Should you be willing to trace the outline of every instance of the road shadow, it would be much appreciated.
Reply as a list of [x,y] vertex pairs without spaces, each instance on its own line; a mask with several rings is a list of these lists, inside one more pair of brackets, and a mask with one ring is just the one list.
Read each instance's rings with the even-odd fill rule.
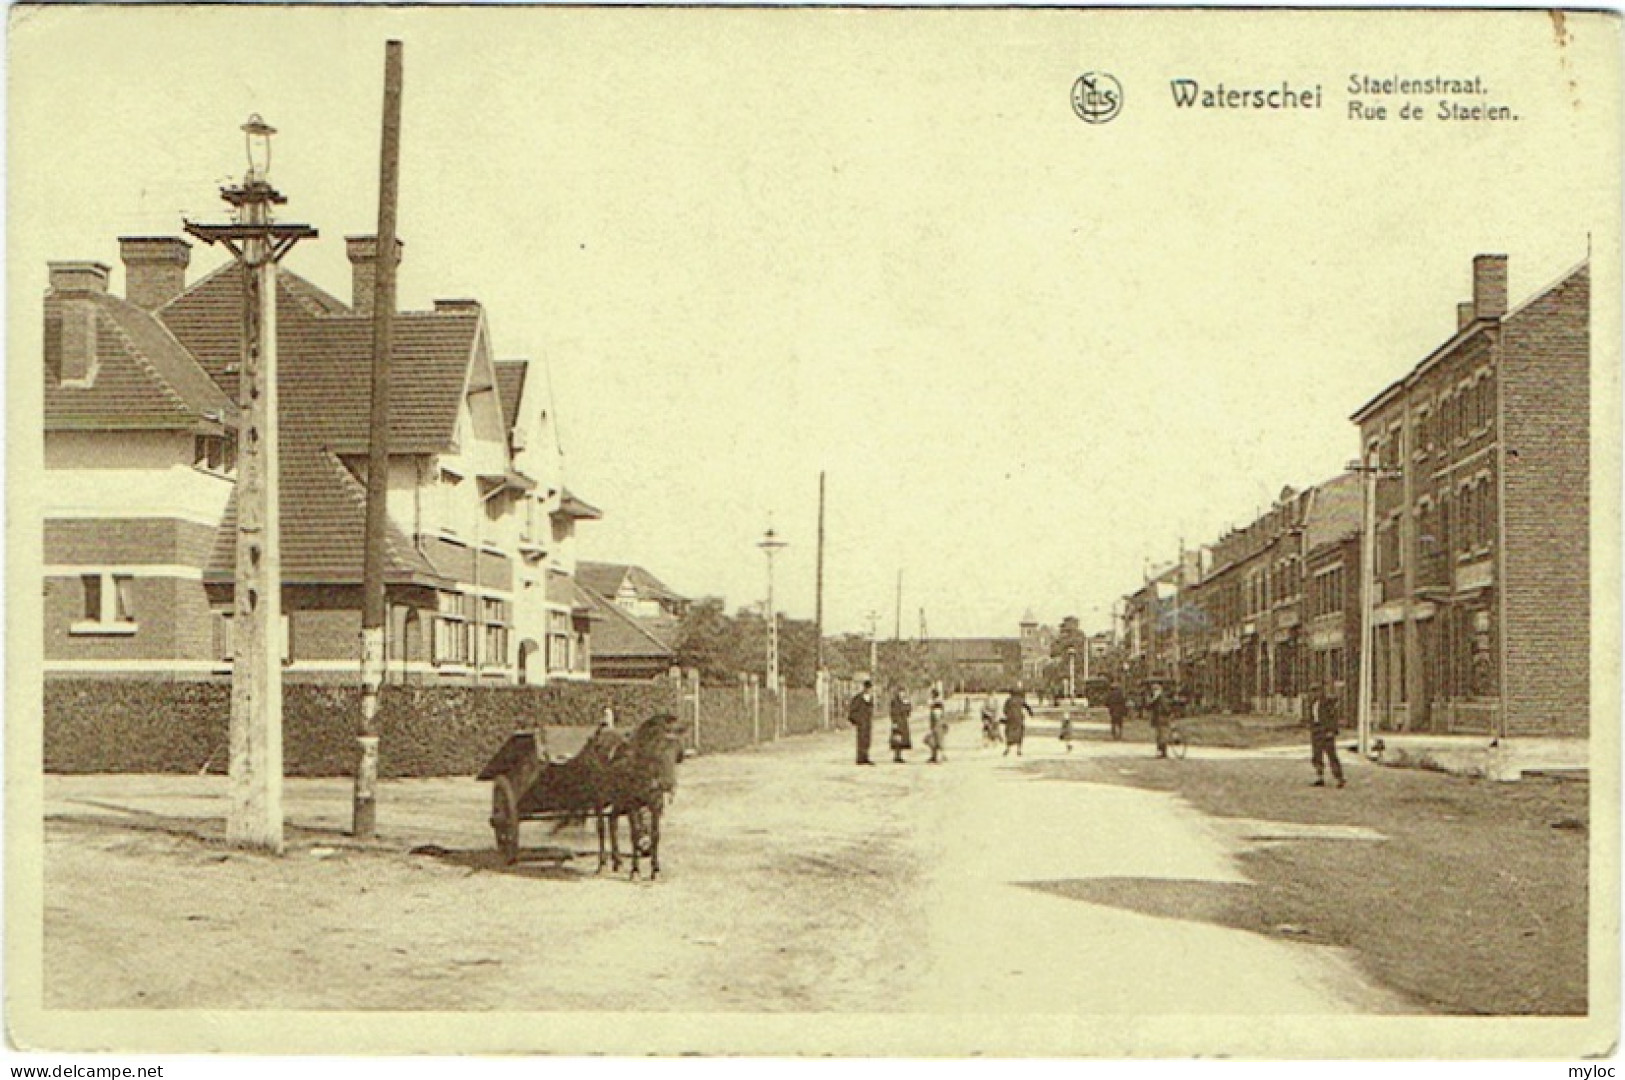
[[[45,815],[47,823],[73,826],[108,832],[128,832],[162,834],[184,839],[198,840],[210,845],[227,843],[225,820],[219,815],[199,816],[165,814],[101,800],[75,799],[75,803],[99,812],[52,812]],[[285,844],[291,848],[325,845],[361,846],[374,847],[374,843],[357,842],[345,829],[336,826],[304,825],[288,822],[284,826]]]
[[1276,939],[1327,945],[1327,939],[1308,927],[1271,919],[1263,897],[1255,885],[1245,882],[1129,877],[1103,877],[1018,883],[1023,887],[1062,898],[1111,907],[1153,917],[1204,923],[1258,934]]
[[[412,848],[408,854],[417,857],[428,858],[472,872],[492,873],[535,880],[577,883],[603,877],[617,877],[626,874],[609,871],[598,874],[595,851],[582,851],[549,845],[520,848],[515,863],[506,863],[499,852],[490,847],[475,849],[449,849],[433,843]],[[566,865],[570,860],[578,860],[577,866]]]

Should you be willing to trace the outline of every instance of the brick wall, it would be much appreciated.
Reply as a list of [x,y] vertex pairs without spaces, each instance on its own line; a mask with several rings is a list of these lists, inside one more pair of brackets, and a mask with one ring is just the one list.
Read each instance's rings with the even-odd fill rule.
[[213,658],[212,626],[207,598],[201,581],[174,578],[136,577],[130,583],[130,607],[136,629],[130,634],[75,633],[73,627],[85,620],[86,589],[80,576],[50,576],[44,583],[44,656],[47,661],[116,661],[208,660]]
[[1506,464],[1504,561],[1507,722],[1510,733],[1587,734],[1589,729],[1590,570],[1589,553],[1589,411],[1590,365],[1588,268],[1581,268],[1503,322],[1500,359]]
[[134,564],[176,564],[202,568],[207,566],[216,535],[215,527],[182,520],[160,518],[50,520],[45,523],[43,557],[48,564],[93,565]]

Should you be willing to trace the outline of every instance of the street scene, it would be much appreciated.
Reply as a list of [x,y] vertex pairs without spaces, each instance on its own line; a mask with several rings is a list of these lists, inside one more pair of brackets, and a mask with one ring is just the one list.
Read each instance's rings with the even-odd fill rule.
[[[1476,12],[1473,35],[1437,12],[300,7],[42,7],[11,21],[10,355],[13,363],[7,817],[9,1031],[24,1050],[346,1052],[455,1053],[1368,1057],[1610,1054],[1618,1033],[1620,266],[1617,19],[1597,13]],[[85,126],[113,86],[118,116]]]

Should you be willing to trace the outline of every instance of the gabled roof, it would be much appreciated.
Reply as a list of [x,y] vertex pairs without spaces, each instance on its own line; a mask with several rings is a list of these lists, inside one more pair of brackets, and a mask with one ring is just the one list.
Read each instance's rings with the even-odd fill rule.
[[688,599],[677,593],[642,567],[634,565],[578,560],[576,570],[577,579],[601,596],[613,599],[620,591],[624,582],[630,581],[635,592],[640,598],[682,601]]
[[[281,428],[282,546],[283,577],[288,582],[348,583],[361,580],[364,557],[365,487],[340,458],[367,450],[371,394],[372,321],[285,269],[278,274],[278,355]],[[439,452],[451,448],[468,372],[481,342],[483,323],[477,308],[400,313],[395,320],[391,381],[390,439],[392,453]],[[193,352],[206,372],[235,394],[240,350],[241,269],[234,262],[202,279],[157,312],[177,340]],[[387,526],[385,578],[390,581],[440,582],[451,579],[393,525]],[[214,547],[210,575],[230,577],[234,561],[235,498]]]
[[102,293],[76,293],[70,301],[48,292],[46,299],[46,361],[48,369],[59,366],[63,346],[62,319],[72,318],[71,309],[87,311],[95,326],[96,378],[90,387],[64,386],[47,376],[44,391],[44,415],[46,430],[97,429],[217,430],[237,423],[237,407],[166,328],[151,315],[122,299]]
[[522,360],[500,360],[495,362],[495,368],[498,398],[503,411],[504,429],[508,431],[512,430],[520,413],[526,371],[529,361]]
[[1311,552],[1325,544],[1338,542],[1359,533],[1362,527],[1363,503],[1363,478],[1361,474],[1349,472],[1339,475],[1317,486],[1312,492],[1310,504],[1305,516],[1303,546],[1304,553]]
[[[371,391],[372,319],[355,313],[312,284],[285,270],[278,274],[278,359],[284,423],[306,427],[319,442],[342,453],[366,450]],[[392,452],[438,452],[450,448],[468,370],[482,324],[479,310],[454,309],[445,311],[399,313],[395,321],[391,379],[390,435]],[[158,312],[161,319],[227,393],[235,394],[240,350],[241,308],[241,269],[234,263],[204,278]]]
[[677,624],[674,620],[641,620],[626,613],[610,600],[590,588],[583,587],[579,590],[592,601],[595,621],[590,644],[593,657],[638,658],[669,658],[675,655],[675,635]]

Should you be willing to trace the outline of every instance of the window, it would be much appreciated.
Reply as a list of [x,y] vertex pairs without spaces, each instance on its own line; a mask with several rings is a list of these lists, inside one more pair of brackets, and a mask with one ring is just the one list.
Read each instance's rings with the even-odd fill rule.
[[[214,629],[214,643],[217,657],[228,664],[234,661],[235,655],[234,613],[230,610],[218,610],[216,614]],[[291,664],[293,659],[291,615],[284,613],[281,617],[281,628],[280,659],[283,664]]]
[[129,575],[101,572],[81,574],[83,601],[79,620],[70,628],[73,633],[133,633],[136,628],[132,602],[133,578]]
[[550,672],[562,672],[572,670],[571,648],[572,638],[571,618],[567,612],[549,611],[548,616],[549,629],[547,638],[548,644],[547,667]]
[[486,598],[481,600],[482,621],[481,663],[490,666],[503,666],[507,663],[508,651],[508,601]]
[[466,665],[472,662],[475,629],[469,619],[472,598],[460,593],[442,592],[438,595],[439,610],[434,621],[432,648],[432,662],[437,665]]
[[458,532],[456,524],[460,519],[460,505],[458,488],[463,478],[457,473],[443,467],[439,470],[439,481],[438,485],[440,516],[439,524],[442,531],[454,534]]
[[229,475],[236,471],[236,451],[235,440],[225,436],[199,435],[194,437],[194,468],[221,475]]

